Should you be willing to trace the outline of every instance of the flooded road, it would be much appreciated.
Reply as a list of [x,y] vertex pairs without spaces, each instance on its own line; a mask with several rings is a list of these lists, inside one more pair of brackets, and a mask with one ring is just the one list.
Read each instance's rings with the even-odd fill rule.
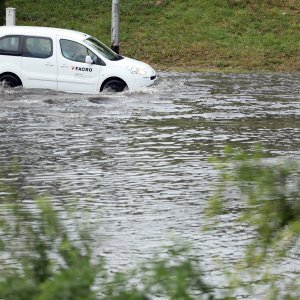
[[[173,236],[181,238],[190,243],[195,252],[199,254],[210,277],[218,274],[218,268],[210,262],[218,256],[229,261],[237,260],[249,238],[246,228],[229,228],[210,234],[200,232],[204,224],[203,210],[213,189],[212,183],[218,174],[208,162],[209,157],[220,154],[227,144],[246,149],[259,142],[272,155],[300,159],[300,74],[229,75],[219,74],[160,73],[159,84],[138,92],[127,92],[116,95],[103,94],[95,96],[62,93],[42,90],[0,89],[0,165],[7,165],[13,157],[18,157],[22,168],[25,185],[52,196],[57,203],[73,203],[71,199],[78,199],[78,209],[92,209],[94,219],[102,219],[99,231],[105,238],[98,250],[105,257],[112,268],[126,268],[150,257],[153,252],[169,242]],[[290,273],[300,265],[296,257],[292,267],[285,266]],[[223,221],[230,223],[232,215]]]

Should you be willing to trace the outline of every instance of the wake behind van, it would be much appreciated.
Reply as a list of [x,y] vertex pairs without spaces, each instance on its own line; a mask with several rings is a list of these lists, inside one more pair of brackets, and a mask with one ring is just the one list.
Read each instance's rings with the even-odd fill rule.
[[51,89],[69,92],[93,94],[97,94],[102,91],[120,92],[127,89],[134,90],[152,85],[156,79],[156,73],[150,66],[145,63],[119,55],[106,46],[95,38],[87,34],[71,30],[54,28],[42,27],[12,26],[2,26],[0,29],[0,81],[11,87],[22,86],[25,88],[34,88]]

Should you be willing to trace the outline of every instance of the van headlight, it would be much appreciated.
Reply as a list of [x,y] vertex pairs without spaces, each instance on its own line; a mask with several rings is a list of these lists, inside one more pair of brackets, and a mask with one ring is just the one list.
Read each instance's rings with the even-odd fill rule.
[[132,74],[136,74],[144,76],[148,75],[147,71],[145,69],[137,67],[129,66],[128,69]]

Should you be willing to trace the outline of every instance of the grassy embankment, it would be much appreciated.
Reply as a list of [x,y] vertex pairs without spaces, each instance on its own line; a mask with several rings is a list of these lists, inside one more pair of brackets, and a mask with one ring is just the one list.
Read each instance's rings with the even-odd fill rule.
[[[125,55],[149,62],[158,69],[196,71],[205,70],[236,71],[300,71],[300,0],[121,0],[121,52]],[[12,6],[17,8],[17,21],[19,25],[37,25],[63,27],[84,31],[97,37],[109,45],[110,41],[110,26],[111,0],[44,0],[36,1],[14,0],[6,0],[6,6]]]

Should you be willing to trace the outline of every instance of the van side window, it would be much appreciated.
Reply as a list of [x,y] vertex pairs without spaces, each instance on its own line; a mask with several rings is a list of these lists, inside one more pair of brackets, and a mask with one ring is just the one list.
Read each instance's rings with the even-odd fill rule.
[[43,58],[43,59],[51,57],[53,53],[53,46],[52,41],[50,38],[40,37],[24,37],[23,48],[23,55],[24,57]]
[[97,63],[98,59],[97,55],[96,55],[90,50],[86,47],[79,43],[73,41],[62,39],[60,41],[61,51],[62,55],[66,58],[70,60],[78,62],[85,63],[85,60],[86,56],[90,56],[93,60],[95,64]]
[[5,36],[0,39],[0,54],[5,55],[20,55],[21,36]]

